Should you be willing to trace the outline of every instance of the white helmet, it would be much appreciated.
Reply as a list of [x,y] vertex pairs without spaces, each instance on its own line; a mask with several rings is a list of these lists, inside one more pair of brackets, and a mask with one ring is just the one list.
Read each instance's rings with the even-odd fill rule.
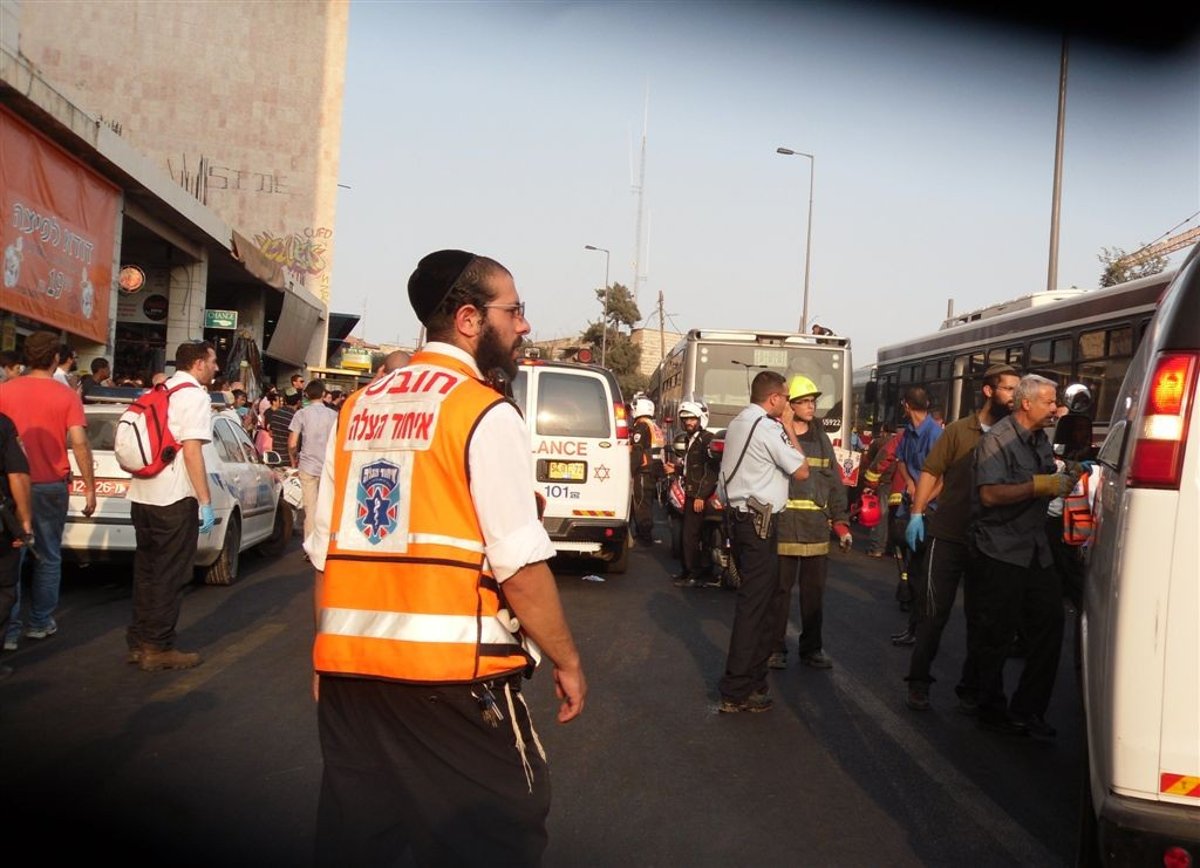
[[700,401],[685,400],[679,404],[678,415],[681,419],[688,417],[698,418],[699,422],[699,426],[702,430],[707,427],[709,419],[708,409],[704,403]]
[[655,409],[653,402],[647,398],[643,397],[639,397],[634,400],[632,407],[632,414],[634,419],[645,417],[654,417]]

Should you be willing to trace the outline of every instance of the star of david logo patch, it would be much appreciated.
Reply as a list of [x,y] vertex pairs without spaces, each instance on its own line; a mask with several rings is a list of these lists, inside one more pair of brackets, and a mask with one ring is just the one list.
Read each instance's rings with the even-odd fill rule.
[[597,465],[594,469],[594,479],[601,481],[607,481],[610,477],[610,469],[604,465]]
[[376,545],[396,530],[399,505],[399,493],[398,484],[400,468],[391,462],[380,460],[362,467],[357,488],[355,526],[372,545]]

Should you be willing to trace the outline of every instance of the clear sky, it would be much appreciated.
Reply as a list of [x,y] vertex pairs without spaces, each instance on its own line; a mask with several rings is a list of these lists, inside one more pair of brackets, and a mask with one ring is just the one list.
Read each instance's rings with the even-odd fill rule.
[[[936,330],[952,298],[958,312],[1046,289],[1061,45],[1056,34],[917,7],[765,3],[353,2],[351,7],[340,175],[331,308],[366,316],[354,333],[374,342],[412,344],[420,329],[406,298],[406,280],[419,258],[436,248],[459,247],[496,258],[513,271],[537,340],[577,334],[601,313],[593,291],[604,283],[605,255],[583,249],[589,244],[611,250],[609,280],[633,287],[640,142],[648,93],[640,312],[655,329],[660,291],[668,328],[721,327],[796,330],[801,314],[810,160],[775,154],[780,145],[815,155],[809,318],[852,338],[856,366],[872,362],[877,347]],[[1103,246],[1135,250],[1200,211],[1200,39],[1172,52],[1151,52],[1080,39],[1070,44],[1057,287],[1095,287]]]

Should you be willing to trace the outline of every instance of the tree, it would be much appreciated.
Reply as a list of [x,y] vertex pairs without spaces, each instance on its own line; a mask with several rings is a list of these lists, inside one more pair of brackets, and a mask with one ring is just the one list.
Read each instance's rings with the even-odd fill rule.
[[608,290],[607,308],[605,305],[605,289],[595,289],[596,296],[602,307],[603,320],[591,323],[582,335],[582,342],[591,346],[594,358],[600,360],[602,347],[604,343],[605,366],[615,374],[625,397],[631,396],[634,392],[645,389],[649,379],[639,371],[641,359],[641,347],[634,345],[629,335],[621,330],[622,325],[630,329],[641,320],[640,311],[628,288],[618,283],[613,283]]
[[[1109,287],[1135,279],[1149,276],[1160,273],[1165,269],[1168,263],[1168,257],[1156,254],[1134,262],[1125,261],[1130,258],[1123,249],[1104,247],[1097,259],[1106,266],[1100,277],[1099,287]],[[1139,250],[1143,249],[1146,245],[1142,245]]]

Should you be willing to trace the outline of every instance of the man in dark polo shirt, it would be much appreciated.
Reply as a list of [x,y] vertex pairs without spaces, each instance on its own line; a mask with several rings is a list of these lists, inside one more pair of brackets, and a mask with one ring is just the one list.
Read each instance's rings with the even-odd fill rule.
[[[972,647],[970,580],[972,560],[967,538],[971,507],[974,451],[983,433],[1012,412],[1014,391],[1020,379],[1016,370],[1008,365],[993,365],[983,374],[983,406],[975,413],[951,423],[938,438],[922,465],[906,535],[907,546],[916,554],[909,578],[914,591],[915,638],[908,675],[908,707],[918,710],[929,709],[929,689],[932,682],[931,665],[938,651],[942,634],[953,608],[960,581],[964,581],[964,602],[967,618],[967,655],[957,689],[960,710],[970,714],[977,709],[978,680]],[[936,492],[936,507],[931,507]]]
[[[1043,377],[1027,374],[1014,391],[1014,412],[998,422],[979,440],[974,459],[974,505],[971,537],[978,554],[977,576],[973,582],[974,647],[979,675],[979,722],[982,727],[1013,734],[1052,737],[1056,732],[1043,718],[1053,689],[1062,645],[1064,618],[1061,584],[1044,526],[1049,500],[1070,493],[1079,475],[1078,465],[1070,472],[1057,472],[1051,444],[1044,430],[1055,422],[1056,383]],[[1010,705],[1005,698],[1002,669],[1018,624],[1028,645],[1024,668]]]

